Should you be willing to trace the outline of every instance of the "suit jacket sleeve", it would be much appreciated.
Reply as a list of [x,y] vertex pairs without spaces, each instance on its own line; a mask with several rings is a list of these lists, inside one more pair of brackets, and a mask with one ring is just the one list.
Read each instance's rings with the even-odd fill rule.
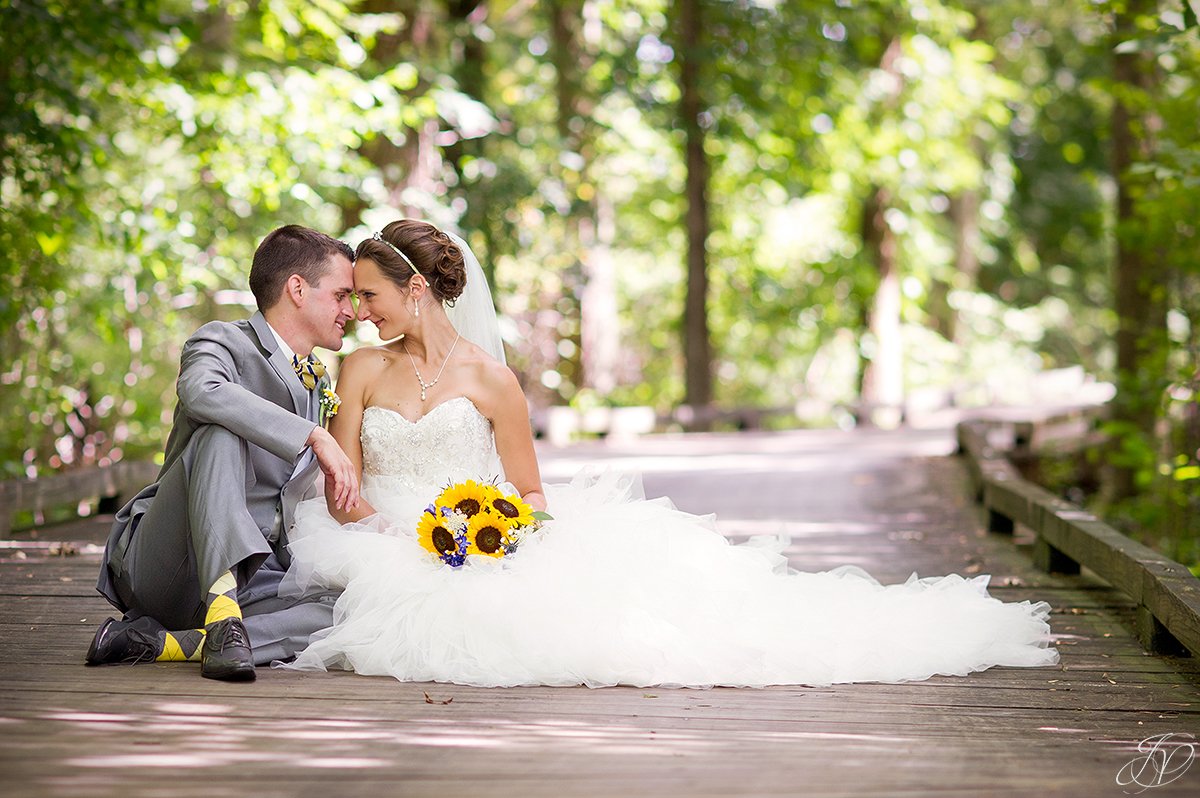
[[197,422],[216,424],[287,461],[292,462],[304,448],[307,439],[316,424],[252,392],[239,383],[239,370],[232,348],[221,340],[221,331],[208,324],[185,344],[181,358],[181,367],[177,387],[180,403],[187,415]]

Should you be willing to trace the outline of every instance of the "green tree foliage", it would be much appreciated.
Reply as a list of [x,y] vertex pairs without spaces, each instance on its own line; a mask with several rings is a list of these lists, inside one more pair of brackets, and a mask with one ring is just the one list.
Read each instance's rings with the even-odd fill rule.
[[[121,301],[123,288],[107,284],[107,275],[79,267],[91,259],[95,234],[106,210],[93,201],[88,181],[79,176],[108,162],[109,131],[101,129],[112,110],[107,87],[137,80],[140,56],[156,37],[155,19],[140,3],[115,0],[90,4],[7,2],[0,9],[0,83],[0,246],[6,257],[0,284],[0,346],[5,372],[0,380],[0,416],[4,430],[3,459],[6,476],[64,463],[55,446],[55,436],[73,435],[78,444],[111,449],[118,424],[127,429],[136,398],[117,404],[114,395],[128,395],[120,377],[131,372],[121,341],[125,334],[107,303]],[[103,290],[76,305],[86,284],[104,286]],[[111,415],[115,424],[97,420]]]
[[[355,241],[398,214],[420,215],[466,234],[493,278],[514,365],[534,405],[645,404],[666,412],[685,399],[683,328],[688,252],[686,126],[680,116],[679,3],[668,0],[276,0],[254,4],[229,0],[0,0],[0,458],[7,476],[154,454],[167,430],[179,345],[204,320],[246,315],[245,273],[255,244],[275,225],[297,221]],[[1128,3],[1078,0],[690,0],[704,20],[696,46],[710,221],[705,257],[715,404],[796,407],[803,423],[849,423],[863,381],[886,364],[904,402],[931,390],[969,402],[1027,399],[1031,371],[1078,365],[1149,407],[1148,424],[1117,419],[1112,461],[1130,473],[1141,496],[1113,508],[1134,527],[1192,530],[1175,538],[1185,558],[1200,514],[1196,223],[1200,202],[1200,160],[1195,133],[1200,55],[1194,3],[1144,0],[1128,31],[1116,25]],[[1147,374],[1121,374],[1115,344],[1120,323],[1116,270],[1121,246],[1136,250],[1158,269]],[[1137,112],[1132,131],[1146,154],[1126,170],[1114,164],[1113,113],[1122,102]],[[1150,79],[1132,90],[1114,73],[1116,50],[1138,54]],[[1118,186],[1133,188],[1132,223],[1118,224]]]
[[1193,8],[1185,4],[1165,11],[1151,2],[1114,3],[1112,24],[1114,48],[1114,143],[1117,149],[1118,213],[1116,229],[1117,393],[1110,430],[1115,448],[1108,458],[1113,475],[1109,498],[1117,501],[1111,512],[1126,519],[1184,562],[1200,562],[1200,394],[1200,373],[1196,329],[1199,265],[1196,254],[1196,213],[1200,199],[1200,148],[1195,137],[1195,115],[1200,103],[1196,66],[1200,61],[1200,31]]

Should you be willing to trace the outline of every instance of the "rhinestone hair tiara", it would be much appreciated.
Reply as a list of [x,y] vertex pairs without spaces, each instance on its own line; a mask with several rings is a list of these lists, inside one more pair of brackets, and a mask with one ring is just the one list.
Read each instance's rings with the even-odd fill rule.
[[408,264],[415,274],[419,275],[426,279],[419,271],[409,257],[395,245],[383,238],[382,233],[377,231],[372,234],[372,239],[383,243],[387,245]]

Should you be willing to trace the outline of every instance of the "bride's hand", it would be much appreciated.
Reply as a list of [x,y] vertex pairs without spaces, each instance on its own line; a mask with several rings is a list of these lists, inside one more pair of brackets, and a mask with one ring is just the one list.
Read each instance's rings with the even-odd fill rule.
[[358,508],[360,498],[358,473],[356,468],[333,437],[322,427],[316,426],[306,442],[312,449],[321,470],[326,475],[327,493],[332,495],[336,509],[349,511]]
[[523,494],[522,499],[535,511],[545,512],[547,508],[547,500],[542,489]]

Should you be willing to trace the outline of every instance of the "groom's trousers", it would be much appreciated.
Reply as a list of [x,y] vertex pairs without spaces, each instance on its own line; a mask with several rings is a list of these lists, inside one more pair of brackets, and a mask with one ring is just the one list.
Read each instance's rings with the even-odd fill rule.
[[287,598],[278,596],[278,586],[285,570],[275,549],[286,544],[278,513],[281,487],[259,484],[249,451],[250,444],[222,426],[204,424],[193,433],[184,452],[161,475],[158,483],[142,491],[117,514],[98,588],[129,618],[148,616],[172,630],[198,628],[205,622],[207,589],[227,570],[237,577],[239,602],[257,664],[288,658],[307,645],[310,634],[332,624],[333,593]]

